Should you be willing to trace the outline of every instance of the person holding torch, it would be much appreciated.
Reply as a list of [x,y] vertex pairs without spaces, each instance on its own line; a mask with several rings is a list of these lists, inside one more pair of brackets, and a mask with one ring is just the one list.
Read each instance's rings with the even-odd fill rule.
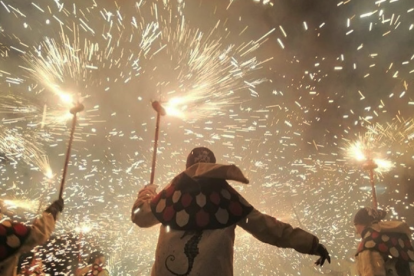
[[187,159],[186,170],[178,175],[160,192],[156,192],[156,185],[152,184],[147,186],[140,191],[132,209],[131,221],[140,227],[145,228],[161,224],[156,252],[155,261],[151,272],[151,276],[184,275],[191,275],[208,276],[212,275],[233,276],[233,252],[236,226],[240,226],[260,241],[282,248],[292,248],[300,253],[321,256],[314,264],[322,266],[326,260],[330,263],[330,257],[326,248],[320,243],[317,237],[299,228],[295,228],[257,210],[251,205],[233,188],[226,181],[231,180],[247,184],[249,182],[238,167],[234,165],[224,165],[216,164],[216,159],[212,151],[204,147],[193,148]]
[[35,247],[44,244],[49,238],[55,227],[55,223],[58,215],[63,210],[64,202],[62,198],[53,202],[43,213],[41,217],[35,219],[32,225],[28,226],[22,223],[12,221],[8,219],[3,219],[3,213],[0,214],[0,276],[15,276],[17,272],[17,265],[19,260],[19,256],[23,253],[27,253]]

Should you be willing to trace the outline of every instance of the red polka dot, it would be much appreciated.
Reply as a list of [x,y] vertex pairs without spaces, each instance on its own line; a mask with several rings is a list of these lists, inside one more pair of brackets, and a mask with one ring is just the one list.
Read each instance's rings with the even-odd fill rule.
[[242,209],[241,205],[237,202],[231,202],[229,208],[230,212],[235,215],[237,216],[241,216],[242,214]]
[[175,210],[174,210],[173,206],[169,206],[164,210],[163,215],[163,219],[168,222],[169,221],[172,219],[175,214]]
[[175,191],[175,187],[176,186],[172,185],[166,189],[166,197],[171,197],[172,195]]
[[378,245],[378,249],[382,252],[384,252],[384,253],[388,251],[388,248],[385,243],[382,243]]
[[408,261],[409,259],[409,258],[408,254],[404,251],[400,251],[400,256],[401,256],[403,260]]
[[5,227],[4,226],[0,224],[0,236],[6,236],[7,235],[7,231]]
[[205,227],[209,222],[209,215],[205,211],[201,209],[196,215],[196,222],[197,226],[201,227]]
[[394,246],[395,246],[399,243],[398,242],[397,238],[391,238],[391,241]]
[[412,247],[411,244],[410,240],[406,239],[405,238],[404,244],[405,242],[405,247],[407,248],[411,248]]
[[5,246],[1,245],[0,246],[0,260],[2,260],[7,257],[8,254],[7,249]]
[[14,230],[17,235],[22,237],[24,236],[28,233],[28,229],[25,225],[18,223],[17,223],[13,225]]
[[373,232],[372,235],[371,235],[373,239],[375,239],[379,237],[379,233],[377,232]]
[[217,205],[220,203],[220,196],[217,192],[213,192],[210,196],[210,198],[211,202],[212,202]]
[[188,194],[184,194],[181,199],[181,202],[184,208],[188,207],[191,203],[192,201],[192,197],[191,195],[187,193]]

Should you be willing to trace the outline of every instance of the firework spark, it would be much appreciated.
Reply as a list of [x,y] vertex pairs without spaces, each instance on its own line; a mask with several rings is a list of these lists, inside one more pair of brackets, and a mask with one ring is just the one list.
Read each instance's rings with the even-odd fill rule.
[[6,157],[14,161],[21,159],[25,161],[26,163],[34,165],[39,169],[46,175],[48,175],[50,171],[49,161],[44,152],[41,145],[37,142],[33,140],[31,134],[25,134],[20,131],[19,132],[19,128],[14,128],[12,129],[3,127],[3,128],[0,134],[0,152],[4,153]]
[[77,100],[72,97],[77,97],[79,93],[83,91],[79,89],[85,89],[84,82],[88,82],[90,72],[97,69],[92,60],[98,55],[97,45],[87,40],[81,45],[78,31],[73,32],[73,40],[62,31],[60,34],[60,41],[57,41],[52,38],[47,38],[39,47],[34,49],[34,53],[31,53],[25,56],[25,59],[29,65],[27,69],[32,73],[35,80],[46,88],[60,97],[65,104],[72,104]]
[[14,200],[4,200],[3,202],[10,208],[22,208],[28,210],[34,210],[38,208],[39,202],[35,200],[20,200],[16,199]]
[[384,159],[380,157],[380,153],[376,152],[376,148],[374,148],[374,144],[372,139],[366,139],[361,138],[355,142],[351,143],[346,150],[347,156],[349,159],[353,159],[359,162],[365,162],[371,160],[378,166],[376,170],[377,172],[382,173],[390,171],[394,166],[394,165],[391,161]]
[[[172,29],[170,22],[159,22],[162,30],[158,40],[151,40],[152,52],[147,54],[147,60],[141,62],[141,66],[154,67],[150,72],[156,72],[150,78],[154,80],[153,84],[160,92],[160,98],[166,102],[165,106],[169,113],[182,118],[191,120],[225,114],[225,108],[242,102],[237,92],[243,89],[248,89],[253,97],[257,96],[256,87],[267,80],[262,78],[254,78],[253,73],[261,68],[263,64],[273,58],[260,61],[253,55],[267,40],[272,31],[254,41],[240,44],[227,44],[217,33],[224,32],[224,27],[220,29],[220,22],[208,32],[204,33],[200,30],[189,27],[183,17],[176,24]],[[158,66],[161,60],[165,61],[162,66]]]

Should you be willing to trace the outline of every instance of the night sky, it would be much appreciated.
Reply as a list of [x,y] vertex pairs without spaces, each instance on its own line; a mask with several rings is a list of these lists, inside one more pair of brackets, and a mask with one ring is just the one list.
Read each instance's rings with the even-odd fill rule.
[[388,211],[388,219],[404,219],[414,231],[414,2],[407,0],[368,0],[364,1],[292,0],[267,1],[239,0],[193,0],[101,1],[1,0],[0,8],[0,152],[7,160],[0,162],[0,183],[1,199],[10,201],[10,208],[24,221],[32,221],[40,204],[43,209],[57,197],[71,124],[71,116],[67,115],[72,103],[64,100],[68,97],[85,105],[85,111],[80,114],[74,140],[64,196],[65,208],[51,242],[39,249],[49,270],[70,272],[77,264],[77,228],[87,225],[91,230],[84,234],[82,251],[85,258],[93,248],[106,252],[111,275],[148,275],[154,258],[158,228],[140,229],[130,221],[130,209],[139,190],[149,183],[156,116],[150,101],[159,100],[167,107],[167,116],[162,117],[156,169],[156,183],[163,187],[184,168],[187,155],[195,146],[206,146],[215,152],[218,163],[237,164],[250,180],[249,186],[232,183],[245,198],[259,210],[317,235],[333,256],[332,264],[319,269],[312,264],[317,258],[299,254],[289,249],[279,249],[261,243],[242,230],[237,229],[234,261],[235,275],[336,275],[341,272],[349,274],[358,241],[352,222],[353,216],[360,207],[371,206],[371,192],[368,174],[348,149],[360,140],[377,160],[387,160],[389,167],[375,174],[379,207]]

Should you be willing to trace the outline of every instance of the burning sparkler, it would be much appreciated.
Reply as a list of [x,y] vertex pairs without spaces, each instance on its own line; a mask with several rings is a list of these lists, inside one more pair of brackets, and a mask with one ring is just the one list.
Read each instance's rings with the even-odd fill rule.
[[31,72],[37,82],[42,84],[46,88],[60,97],[65,103],[72,103],[72,97],[66,92],[64,87],[74,87],[79,89],[80,84],[87,80],[90,73],[93,69],[97,69],[93,65],[93,58],[97,58],[99,54],[97,48],[94,43],[87,41],[83,44],[80,43],[78,33],[75,28],[73,39],[69,38],[65,33],[60,32],[60,41],[47,38],[39,49],[34,48],[35,52],[29,54],[24,58],[31,68],[24,68]]
[[[160,20],[161,34],[157,40],[152,41],[152,51],[148,50],[146,59],[133,60],[133,68],[139,75],[142,66],[155,68],[147,71],[152,73],[148,78],[154,80],[154,86],[160,87],[164,94],[160,96],[162,98],[166,96],[171,99],[163,105],[168,113],[186,120],[192,120],[226,114],[225,108],[242,102],[237,92],[243,89],[249,90],[253,98],[258,96],[256,87],[267,80],[263,78],[255,80],[253,73],[261,68],[263,64],[273,58],[261,61],[254,56],[255,51],[260,48],[262,44],[266,42],[269,36],[274,30],[270,31],[256,40],[238,45],[234,44],[226,45],[222,34],[218,35],[218,30],[226,32],[219,22],[208,32],[204,33],[200,30],[190,28],[184,17],[173,24],[169,21]],[[163,73],[155,74],[159,71],[168,72],[168,74]],[[140,66],[135,65],[140,61]]]
[[347,154],[349,158],[357,160],[361,165],[363,170],[365,170],[369,172],[371,188],[372,190],[373,208],[377,209],[377,199],[375,187],[374,170],[376,170],[381,173],[389,171],[393,166],[393,165],[389,160],[378,158],[378,154],[374,151],[372,138],[366,136],[365,139],[361,139],[356,142],[351,144],[347,150]]

